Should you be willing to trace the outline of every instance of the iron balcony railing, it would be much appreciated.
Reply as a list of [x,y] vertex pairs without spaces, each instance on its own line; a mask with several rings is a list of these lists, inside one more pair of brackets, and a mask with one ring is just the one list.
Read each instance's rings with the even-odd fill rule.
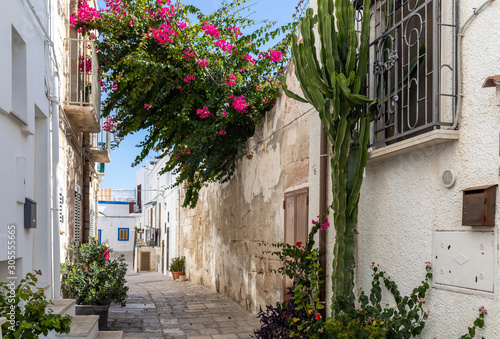
[[370,9],[370,19],[371,31],[369,72],[367,81],[369,97],[378,99],[372,126],[372,146],[384,146],[433,130],[452,126],[456,118],[457,79],[456,68],[457,53],[456,49],[457,25],[457,0],[373,0]]
[[100,119],[101,85],[99,80],[99,76],[98,72],[99,68],[98,59],[95,46],[93,40],[73,38],[66,38],[67,48],[67,57],[68,73],[66,87],[67,90],[65,104],[71,105],[88,106],[93,107],[98,119]]

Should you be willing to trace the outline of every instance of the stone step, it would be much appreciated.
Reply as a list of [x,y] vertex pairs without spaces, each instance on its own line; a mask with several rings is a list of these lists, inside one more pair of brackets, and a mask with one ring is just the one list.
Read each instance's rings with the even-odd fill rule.
[[63,315],[67,314],[73,317],[75,316],[75,308],[76,300],[74,299],[53,299],[55,300],[50,300],[52,301],[54,305],[48,305],[47,308],[53,310],[53,314],[59,314]]
[[122,339],[123,335],[123,331],[103,331],[98,333],[97,338],[106,339]]
[[77,315],[73,317],[71,325],[71,329],[69,334],[56,334],[56,338],[64,337],[68,337],[80,339],[93,339],[97,338],[98,332],[98,321],[99,317],[96,315]]
[[4,337],[2,335],[2,325],[7,322],[7,318],[3,317],[0,317],[0,338]]

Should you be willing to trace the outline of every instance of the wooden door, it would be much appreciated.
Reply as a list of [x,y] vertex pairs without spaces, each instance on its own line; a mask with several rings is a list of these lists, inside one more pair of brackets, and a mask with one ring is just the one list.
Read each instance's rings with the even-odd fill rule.
[[151,271],[150,262],[151,257],[150,256],[150,252],[140,252],[140,271]]
[[[294,245],[298,242],[306,243],[308,236],[308,187],[291,192],[286,193],[284,198],[285,220],[284,241],[288,244]],[[285,276],[283,286],[284,290],[283,292],[284,300],[289,300],[288,292],[288,288],[292,286],[292,280]]]

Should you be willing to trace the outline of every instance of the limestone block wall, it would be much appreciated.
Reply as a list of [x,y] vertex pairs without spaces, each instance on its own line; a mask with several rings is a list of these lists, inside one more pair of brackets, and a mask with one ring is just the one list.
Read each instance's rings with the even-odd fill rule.
[[[186,255],[186,273],[188,279],[208,287],[231,298],[249,310],[257,311],[260,306],[282,300],[282,277],[272,272],[279,267],[279,262],[270,253],[274,249],[270,245],[284,240],[284,223],[283,200],[285,192],[308,186],[309,174],[309,119],[312,111],[309,106],[289,99],[282,95],[277,101],[274,109],[268,113],[247,145],[248,153],[253,152],[254,156],[252,160],[242,157],[233,178],[225,184],[211,184],[201,191],[197,207],[193,209],[182,209],[180,219],[180,243],[181,255]],[[290,77],[289,86],[293,91],[299,91],[297,82]],[[181,193],[181,203],[184,198]]]

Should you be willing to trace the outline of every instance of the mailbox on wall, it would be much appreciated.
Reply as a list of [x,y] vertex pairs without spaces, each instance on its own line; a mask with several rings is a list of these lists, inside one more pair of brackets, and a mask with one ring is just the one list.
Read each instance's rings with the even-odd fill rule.
[[467,226],[495,226],[496,191],[498,185],[488,185],[490,186],[485,186],[470,188],[463,190],[463,202],[462,225]]
[[36,216],[36,207],[37,203],[29,198],[25,198],[24,211],[24,228],[36,228],[37,223],[36,222],[37,217]]

